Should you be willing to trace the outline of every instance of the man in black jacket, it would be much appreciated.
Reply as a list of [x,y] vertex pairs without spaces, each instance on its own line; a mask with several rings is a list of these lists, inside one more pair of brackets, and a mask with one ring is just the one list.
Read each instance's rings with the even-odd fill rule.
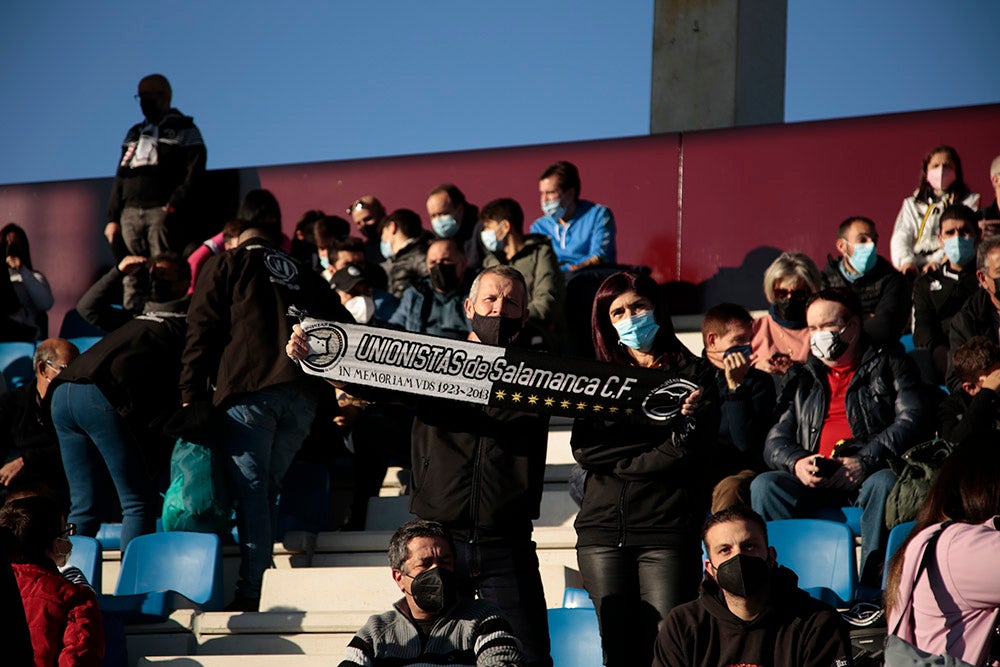
[[[418,517],[441,522],[450,530],[456,542],[456,567],[465,595],[475,594],[500,608],[523,645],[529,666],[550,665],[547,614],[535,546],[531,538],[533,520],[539,516],[548,432],[548,415],[441,400],[418,401],[412,435],[413,487],[409,509]],[[492,345],[518,345],[526,335],[527,291],[523,277],[513,268],[502,266],[485,270],[474,282],[464,306],[473,330],[468,339]]]
[[712,496],[712,511],[717,512],[736,504],[750,505],[749,487],[754,475],[767,469],[763,459],[763,448],[766,436],[774,422],[775,400],[774,381],[767,373],[752,367],[751,341],[752,337],[752,318],[745,308],[736,304],[724,303],[707,310],[703,319],[702,332],[705,359],[716,369],[714,374],[719,394],[721,418],[717,440],[719,451],[713,471],[715,485]]
[[[185,116],[171,106],[172,90],[169,82],[162,74],[150,74],[139,82],[137,95],[145,120],[132,126],[124,139],[110,198],[104,234],[112,246],[122,242],[128,253],[147,257],[183,248],[188,230],[180,229],[180,220],[192,214],[194,189],[205,170],[207,153],[201,136],[191,117]],[[135,287],[134,280],[126,282],[126,306]]]
[[877,254],[878,235],[873,220],[860,216],[853,216],[842,222],[838,228],[836,247],[841,256],[837,258],[831,257],[822,274],[823,287],[844,287],[853,291],[860,299],[863,311],[862,320],[864,332],[877,344],[897,341],[909,323],[911,310],[911,288],[902,274],[895,270],[889,261]]
[[808,515],[820,506],[838,507],[852,502],[862,507],[862,585],[877,586],[887,532],[885,525],[885,503],[896,477],[887,463],[921,440],[925,426],[919,372],[915,364],[898,345],[874,346],[863,333],[860,302],[851,291],[830,288],[813,295],[807,307],[807,321],[811,335],[811,355],[798,373],[789,380],[778,405],[786,406],[765,442],[764,461],[774,470],[759,475],[751,485],[752,508],[769,521]]
[[846,628],[835,610],[799,589],[794,572],[776,564],[777,552],[768,545],[766,524],[761,517],[744,507],[734,507],[711,516],[705,524],[703,539],[707,556],[702,594],[698,600],[674,607],[655,641],[653,667],[722,667],[732,665],[794,665],[798,667],[845,667],[851,663],[851,646]]
[[953,366],[956,378],[960,383],[960,389],[953,391],[940,405],[938,411],[939,435],[944,439],[957,444],[971,435],[1000,431],[1000,346],[983,336],[975,336],[961,345],[953,354]]
[[352,318],[319,275],[276,248],[281,232],[281,214],[277,200],[267,190],[252,190],[246,194],[237,216],[244,228],[235,249],[211,257],[201,271],[191,301],[180,378],[181,401],[194,414],[216,408],[220,414],[219,447],[229,458],[229,471],[237,504],[237,520],[240,538],[241,563],[235,599],[227,609],[234,611],[257,611],[264,570],[272,565],[273,531],[277,517],[277,497],[282,479],[306,437],[315,414],[317,395],[311,383],[282,353],[280,345],[290,337],[292,325],[287,313],[291,305],[315,317],[350,322]]

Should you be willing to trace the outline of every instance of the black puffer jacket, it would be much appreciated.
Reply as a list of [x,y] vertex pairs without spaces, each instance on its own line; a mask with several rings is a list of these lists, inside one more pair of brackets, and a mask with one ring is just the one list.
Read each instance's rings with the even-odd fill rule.
[[398,251],[391,259],[381,264],[388,277],[387,291],[398,299],[402,299],[403,294],[407,288],[417,283],[420,279],[429,275],[426,258],[427,249],[431,236],[425,232],[418,238],[413,240]]
[[[708,505],[709,466],[716,441],[720,420],[714,368],[685,350],[680,359],[666,375],[678,375],[694,382],[705,390],[694,420],[680,417],[664,425],[579,419],[574,423],[571,442],[574,456],[587,472],[583,503],[575,523],[578,536],[577,546],[687,546],[695,542]],[[684,428],[685,421],[694,428]]]
[[863,327],[866,334],[874,341],[880,344],[898,340],[910,323],[912,296],[911,287],[904,276],[893,268],[890,262],[878,255],[876,265],[867,273],[852,283],[848,282],[841,272],[839,258],[829,257],[822,274],[823,287],[845,287],[854,291],[861,300],[864,314]]
[[[898,456],[923,439],[927,428],[919,371],[912,359],[897,346],[874,347],[864,338],[860,347],[861,360],[848,387],[845,403],[848,421],[859,449],[851,455],[859,457],[865,475],[886,467],[889,457]],[[777,404],[787,406],[768,436],[764,452],[765,462],[773,469],[793,472],[795,462],[818,451],[820,437],[829,402],[829,388],[826,365],[811,355],[789,380]]]

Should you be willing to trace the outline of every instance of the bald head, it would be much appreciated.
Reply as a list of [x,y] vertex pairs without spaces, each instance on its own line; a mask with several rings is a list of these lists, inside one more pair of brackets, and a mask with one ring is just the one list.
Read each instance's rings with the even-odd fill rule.
[[72,343],[64,339],[58,338],[48,338],[37,345],[33,359],[37,390],[40,396],[44,397],[52,380],[61,370],[67,366],[80,355],[78,348]]

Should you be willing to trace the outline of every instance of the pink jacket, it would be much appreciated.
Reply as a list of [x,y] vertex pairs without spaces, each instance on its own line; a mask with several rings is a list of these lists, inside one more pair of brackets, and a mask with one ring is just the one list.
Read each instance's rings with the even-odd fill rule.
[[981,524],[956,523],[945,529],[938,541],[936,552],[936,564],[931,564],[922,576],[912,595],[913,616],[912,623],[905,603],[910,597],[914,579],[925,545],[940,525],[928,527],[912,539],[906,548],[899,590],[899,603],[888,619],[888,629],[894,628],[902,615],[903,619],[897,635],[923,650],[937,654],[946,653],[974,665],[982,664],[1000,606],[1000,579],[997,575],[996,555],[1000,550],[1000,516]]

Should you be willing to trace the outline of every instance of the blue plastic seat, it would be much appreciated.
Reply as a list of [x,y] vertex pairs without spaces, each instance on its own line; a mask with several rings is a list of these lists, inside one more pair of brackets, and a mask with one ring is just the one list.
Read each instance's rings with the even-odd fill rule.
[[798,585],[814,597],[837,607],[845,607],[853,599],[857,582],[857,568],[853,533],[845,524],[818,519],[791,519],[767,522],[769,544],[776,549],[778,563],[794,571],[798,576]]
[[861,533],[861,528],[860,524],[862,512],[862,507],[846,506],[844,507],[829,507],[821,508],[815,513],[814,518],[843,523],[849,527],[855,537],[860,537]]
[[78,349],[81,354],[86,351],[91,347],[102,339],[102,336],[78,336],[67,339],[68,341],[74,344]]
[[102,523],[100,526],[96,535],[96,539],[100,542],[101,548],[107,550],[115,550],[120,549],[121,533],[122,527],[121,523]]
[[174,610],[191,608],[204,611],[220,610],[223,605],[222,548],[218,536],[210,533],[163,532],[137,536],[127,545],[114,596],[101,596],[101,610],[121,615],[128,621],[164,620]]
[[100,592],[102,583],[102,565],[103,559],[101,546],[97,539],[84,536],[74,535],[69,538],[72,544],[72,552],[67,560],[67,564],[79,568],[95,591]]
[[571,608],[594,609],[593,602],[589,596],[588,592],[584,589],[568,587],[564,591],[563,608]]
[[548,610],[548,617],[551,651],[554,667],[601,667],[603,660],[598,623],[595,612],[591,609],[554,608]]
[[912,334],[907,334],[901,336],[899,340],[903,347],[905,352],[910,352],[915,349],[914,338]]
[[35,344],[27,342],[1,342],[0,347],[0,371],[3,375],[8,389],[19,387],[32,379],[34,375],[33,360]]
[[885,564],[883,574],[882,587],[885,591],[889,569],[889,562],[894,554],[907,539],[915,526],[915,521],[910,521],[896,525],[890,532],[887,542]]

